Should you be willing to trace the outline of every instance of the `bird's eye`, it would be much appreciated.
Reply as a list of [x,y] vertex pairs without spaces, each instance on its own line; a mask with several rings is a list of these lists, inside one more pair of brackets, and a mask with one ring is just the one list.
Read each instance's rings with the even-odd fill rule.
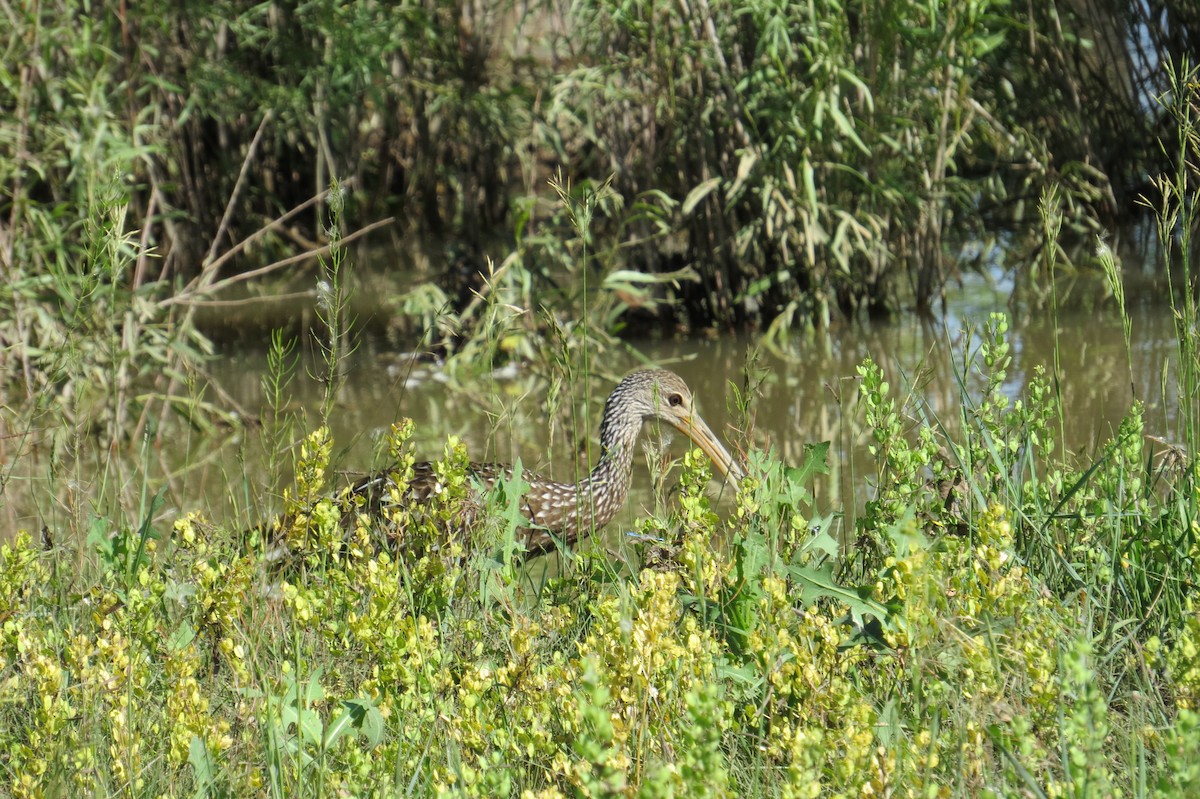
[[668,398],[668,402],[670,406],[674,407],[678,407],[683,403],[683,399],[681,395],[677,393],[673,393]]

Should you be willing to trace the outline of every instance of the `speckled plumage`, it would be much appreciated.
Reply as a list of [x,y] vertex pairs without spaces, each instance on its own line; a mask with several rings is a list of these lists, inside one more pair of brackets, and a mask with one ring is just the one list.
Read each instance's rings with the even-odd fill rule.
[[[745,473],[692,407],[692,394],[680,376],[661,368],[634,372],[623,379],[608,397],[600,426],[600,459],[589,475],[577,484],[557,482],[526,472],[521,476],[531,486],[523,498],[521,512],[530,523],[524,530],[527,553],[538,554],[554,547],[555,539],[571,545],[584,533],[604,526],[616,515],[627,497],[631,482],[634,448],[644,421],[658,419],[676,428],[707,453],[722,476],[738,481]],[[423,504],[429,499],[436,485],[432,463],[417,463],[405,500]],[[504,464],[471,464],[468,471],[489,490],[500,476],[511,477],[511,467]],[[353,488],[375,505],[388,481],[386,474],[363,479]]]

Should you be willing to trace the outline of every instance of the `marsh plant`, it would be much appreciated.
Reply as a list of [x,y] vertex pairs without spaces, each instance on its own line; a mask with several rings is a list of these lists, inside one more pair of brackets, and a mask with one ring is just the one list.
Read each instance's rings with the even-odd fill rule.
[[[38,483],[41,526],[0,534],[0,794],[16,796],[669,796],[1194,797],[1200,790],[1200,490],[1196,481],[1198,356],[1194,253],[1195,73],[1180,70],[1174,98],[1176,172],[1154,185],[1179,350],[1162,385],[1182,410],[1162,436],[1149,437],[1145,397],[1134,397],[1120,426],[1087,457],[1065,451],[1056,362],[1013,393],[1014,352],[1004,314],[967,324],[953,425],[868,358],[859,367],[857,418],[872,446],[871,488],[858,515],[813,500],[829,469],[829,446],[816,442],[798,464],[752,449],[746,477],[722,506],[711,498],[707,461],[689,452],[633,536],[595,537],[529,564],[518,544],[520,473],[488,497],[469,530],[457,523],[474,489],[463,442],[449,438],[433,471],[441,492],[419,513],[403,498],[416,458],[412,422],[398,422],[385,441],[396,489],[375,515],[333,480],[338,387],[352,343],[340,189],[345,139],[403,132],[392,176],[431,221],[505,214],[492,191],[514,158],[532,171],[534,156],[510,143],[516,121],[532,131],[517,60],[491,70],[493,12],[442,5],[315,3],[301,7],[133,4],[93,21],[88,4],[7,7],[4,45],[30,69],[0,71],[15,111],[0,123],[5,282],[0,293],[4,402],[0,447],[50,429],[63,440]],[[791,318],[876,303],[875,286],[907,280],[936,287],[943,228],[972,199],[1002,201],[995,175],[978,179],[963,148],[980,141],[1029,165],[1027,188],[1040,188],[1043,149],[967,90],[974,62],[1011,63],[1004,6],[891,4],[870,50],[876,83],[856,73],[855,17],[834,3],[744,8],[702,2],[672,6],[580,4],[572,10],[595,22],[544,102],[569,132],[549,147],[616,160],[614,184],[563,182],[550,223],[530,203],[513,257],[499,260],[462,310],[457,351],[489,370],[511,352],[553,375],[552,405],[588,393],[600,345],[634,302],[697,290],[691,272],[733,280],[691,307],[697,319],[738,316],[730,296]],[[242,275],[221,276],[239,252],[280,247],[301,214],[328,224],[316,299],[323,397],[312,421],[286,405],[296,365],[289,336],[276,336],[266,362],[268,475],[228,480],[235,519],[168,505],[147,464],[171,418],[204,429],[203,343],[189,308]],[[1060,194],[1042,192],[1046,238],[1086,218],[1103,179],[1081,163]],[[542,306],[552,259],[574,261],[573,316]],[[623,267],[620,253],[687,252],[665,284]],[[273,221],[234,231],[241,201],[269,196]],[[207,256],[188,266],[186,230],[209,219]],[[732,404],[751,418],[759,375],[750,363]],[[106,459],[94,486],[73,458],[98,441]],[[278,497],[279,523],[246,529],[263,496]],[[222,195],[218,215],[169,201],[191,193]],[[377,81],[364,65],[383,59],[395,80]],[[1052,276],[1062,252],[1050,241],[1041,263]],[[888,235],[913,245],[888,261]],[[13,446],[0,491],[26,451]],[[671,177],[669,190],[641,183],[652,172]],[[196,71],[195,95],[170,82]],[[122,471],[121,449],[137,452],[137,469]],[[193,139],[195,159],[168,155]]]
[[[405,534],[381,547],[375,520],[347,496],[331,495],[327,472],[334,442],[322,427],[301,442],[273,553],[197,512],[163,523],[152,506],[108,536],[55,536],[48,550],[24,532],[0,547],[0,698],[7,791],[17,796],[80,794],[298,795],[406,793],[475,796],[724,795],[833,796],[865,793],[964,796],[1188,796],[1197,789],[1200,618],[1190,596],[1197,569],[1197,495],[1192,482],[1147,472],[1138,406],[1091,465],[1071,462],[1053,444],[1054,398],[1043,383],[1014,400],[1001,390],[1009,360],[1005,318],[996,316],[977,334],[964,362],[987,386],[980,400],[963,399],[963,434],[947,439],[944,428],[894,426],[907,415],[869,362],[862,367],[863,418],[878,442],[879,483],[849,552],[837,539],[835,518],[814,508],[810,486],[825,473],[827,452],[819,446],[795,469],[756,453],[731,507],[716,509],[706,492],[710,468],[697,452],[682,459],[677,495],[644,524],[640,541],[612,560],[601,545],[560,553],[555,573],[537,578],[514,558],[517,484],[493,498],[480,529],[462,532],[452,523],[470,489],[463,446],[451,441],[435,470],[444,489],[430,510],[414,516],[397,496],[386,525]],[[966,489],[956,503],[929,502],[922,462],[936,441]],[[389,442],[399,487],[412,477],[411,424],[402,424]]]
[[[510,255],[545,294],[558,267],[570,266],[570,219],[556,208],[551,178],[560,170],[580,188],[609,187],[591,242],[601,277],[635,290],[612,324],[638,320],[647,304],[670,325],[776,324],[774,333],[844,315],[934,308],[958,265],[960,236],[991,239],[1000,224],[1025,232],[1013,257],[1036,250],[1035,204],[1048,185],[1060,185],[1066,223],[1080,233],[1123,219],[1146,182],[1174,158],[1153,143],[1174,140],[1174,117],[1156,113],[1148,100],[1170,89],[1167,64],[1180,63],[1200,22],[1192,6],[1172,0],[1060,7],[992,2],[849,4],[579,2],[574,4],[313,2],[240,4],[211,0],[189,4],[58,1],[6,5],[0,43],[14,68],[0,75],[1,266],[12,280],[76,263],[85,238],[79,222],[103,181],[119,180],[143,247],[131,283],[133,289],[167,278],[218,286],[319,245],[327,218],[324,193],[333,175],[343,176],[359,193],[345,224],[349,232],[400,219],[393,242],[413,231],[454,242],[473,273]],[[675,274],[648,292],[645,280]]]

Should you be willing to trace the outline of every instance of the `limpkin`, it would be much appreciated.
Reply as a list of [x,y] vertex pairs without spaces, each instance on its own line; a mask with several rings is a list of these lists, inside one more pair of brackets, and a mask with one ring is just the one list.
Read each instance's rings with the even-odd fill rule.
[[[662,368],[633,372],[620,381],[606,401],[599,432],[600,459],[590,473],[578,483],[556,482],[525,471],[521,478],[530,485],[519,507],[528,524],[522,531],[527,556],[543,553],[555,546],[555,540],[572,545],[583,532],[605,526],[622,506],[630,489],[635,445],[644,422],[659,419],[682,433],[707,454],[723,477],[737,481],[746,474],[695,410],[691,391],[678,375]],[[422,504],[429,500],[438,487],[431,462],[415,463],[414,474],[402,501]],[[467,470],[487,491],[499,479],[512,477],[512,467],[506,464],[472,463]],[[361,479],[352,490],[367,498],[368,505],[377,507],[391,480],[387,473]]]

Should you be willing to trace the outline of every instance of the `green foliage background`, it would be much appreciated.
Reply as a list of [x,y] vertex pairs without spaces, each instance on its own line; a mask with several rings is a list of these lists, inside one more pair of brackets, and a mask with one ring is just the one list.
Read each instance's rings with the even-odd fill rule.
[[[46,501],[66,505],[64,528],[0,535],[0,793],[23,796],[98,795],[827,796],[1194,796],[1200,787],[1200,615],[1195,604],[1200,508],[1195,464],[1200,396],[1195,273],[1196,74],[1181,62],[1197,13],[1193,4],[833,3],[576,3],[569,7],[434,3],[56,3],[0,3],[0,355],[0,493],[27,447],[48,449]],[[1162,384],[1180,410],[1172,445],[1152,451],[1138,404],[1092,462],[1080,464],[1054,448],[1062,414],[1051,379],[1037,374],[1019,399],[1003,391],[1011,357],[1003,316],[968,334],[955,436],[926,408],[905,406],[870,360],[860,365],[860,408],[876,461],[871,499],[843,542],[831,535],[839,509],[815,510],[810,487],[825,466],[822,447],[797,469],[755,452],[732,508],[717,514],[704,494],[706,467],[693,453],[682,464],[679,495],[615,553],[558,553],[553,577],[523,567],[513,544],[513,508],[500,502],[467,534],[449,525],[470,489],[463,448],[451,441],[438,473],[446,490],[428,517],[395,516],[408,550],[377,547],[379,521],[325,488],[333,444],[326,429],[352,342],[343,263],[345,241],[389,213],[401,229],[451,237],[484,285],[425,287],[396,301],[459,358],[489,365],[510,356],[581,375],[636,306],[656,307],[678,325],[762,324],[771,335],[867,310],[933,306],[948,275],[952,236],[984,236],[1012,224],[1052,288],[1064,228],[1087,232],[1122,216],[1141,193],[1155,212],[1178,344],[1176,371]],[[280,489],[291,519],[277,540],[190,512],[164,525],[161,491],[107,460],[100,478],[141,497],[109,507],[72,478],[72,461],[87,449],[142,452],[174,421],[214,437],[239,421],[198,387],[197,367],[212,351],[195,320],[196,305],[296,252],[325,252],[316,302],[324,398],[316,428],[295,447],[295,478],[282,464],[300,421],[285,408],[295,356],[282,335],[271,347],[264,486],[228,486],[237,499]],[[413,458],[404,424],[390,442],[400,482]],[[1124,314],[1120,273],[1110,254],[1107,275]],[[1127,35],[1162,12],[1173,27]],[[1145,76],[1135,65],[1150,52],[1164,68]]]
[[[694,270],[676,289],[675,319],[696,325],[795,324],[861,309],[932,308],[952,268],[955,242],[1034,222],[1031,212],[1046,185],[1061,188],[1069,223],[1083,230],[1125,218],[1151,175],[1169,164],[1155,143],[1175,139],[1175,127],[1152,102],[1169,88],[1166,71],[1141,66],[1177,62],[1198,26],[1196,9],[1174,2],[1015,5],[999,2],[645,3],[374,2],[246,3],[103,3],[62,1],[6,5],[0,95],[0,214],[6,233],[4,268],[39,274],[80,261],[81,225],[107,183],[129,202],[128,229],[137,230],[163,260],[134,266],[134,288],[157,279],[189,279],[271,220],[322,193],[335,177],[356,186],[346,220],[351,230],[391,213],[400,218],[398,235],[453,239],[472,272],[515,253],[541,296],[585,266],[547,182],[559,172],[576,193],[609,186],[591,229],[593,266],[602,273],[627,266],[645,274]],[[248,256],[223,268],[244,269],[323,237],[320,204],[255,240]],[[1172,13],[1171,36],[1151,22]]]

